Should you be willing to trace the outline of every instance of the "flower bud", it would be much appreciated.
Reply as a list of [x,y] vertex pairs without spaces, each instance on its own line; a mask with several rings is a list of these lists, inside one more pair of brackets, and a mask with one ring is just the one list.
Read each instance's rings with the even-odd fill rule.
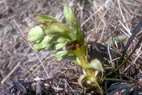
[[36,26],[30,30],[28,34],[28,41],[30,41],[35,43],[39,43],[44,37],[44,33],[41,27],[40,26]]

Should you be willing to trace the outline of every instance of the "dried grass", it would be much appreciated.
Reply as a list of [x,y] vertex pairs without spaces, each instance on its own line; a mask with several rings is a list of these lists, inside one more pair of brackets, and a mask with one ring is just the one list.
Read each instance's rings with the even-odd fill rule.
[[[55,52],[51,52],[43,51],[39,53],[35,53],[31,48],[32,45],[29,46],[27,41],[25,40],[26,38],[22,34],[26,35],[30,28],[38,24],[34,19],[34,15],[39,14],[45,14],[50,15],[55,17],[61,21],[64,21],[62,10],[62,2],[68,2],[70,6],[72,6],[77,16],[77,17],[81,24],[82,28],[85,33],[87,40],[95,41],[101,43],[113,37],[116,37],[120,35],[124,35],[128,38],[130,37],[133,30],[142,17],[142,0],[89,0],[89,4],[84,4],[78,1],[74,0],[49,0],[51,1],[45,0],[1,0],[0,3],[0,27],[1,31],[0,36],[0,80],[2,84],[7,86],[11,86],[12,80],[22,79],[28,81],[34,80],[37,76],[41,78],[55,77],[59,77],[63,76],[65,79],[73,77],[76,72],[78,77],[81,72],[80,68],[66,61],[61,62],[57,62],[53,60],[54,59],[49,56]],[[133,67],[138,70],[137,76],[142,76],[141,66],[142,60],[142,55],[141,46],[136,52],[133,56],[129,64],[124,68],[123,73],[125,73],[129,68]],[[114,45],[115,49],[119,52],[123,51],[123,47],[128,40],[125,40],[120,43]],[[136,43],[139,39],[140,35],[142,35],[142,30],[136,37],[128,51],[128,53],[132,51]],[[14,18],[22,31],[21,33],[13,21]],[[141,79],[142,77],[138,78]],[[78,94],[80,93],[75,93]]]

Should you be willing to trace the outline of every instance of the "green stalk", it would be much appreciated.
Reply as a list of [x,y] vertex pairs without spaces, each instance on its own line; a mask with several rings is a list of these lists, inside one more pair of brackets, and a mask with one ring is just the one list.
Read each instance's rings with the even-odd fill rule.
[[117,81],[122,82],[133,83],[131,82],[126,80],[120,79],[110,78],[106,78],[103,80],[108,81]]
[[[99,84],[97,80],[98,79],[96,75],[95,77],[95,71],[94,73],[93,69],[88,69],[87,66],[89,63],[86,55],[84,56],[79,57],[79,59],[81,63],[81,67],[85,70],[86,76],[90,76],[91,78],[88,80],[86,81],[94,82],[95,84],[93,86],[97,87],[101,94],[103,94],[103,91]],[[92,78],[93,78],[93,79],[92,80]]]

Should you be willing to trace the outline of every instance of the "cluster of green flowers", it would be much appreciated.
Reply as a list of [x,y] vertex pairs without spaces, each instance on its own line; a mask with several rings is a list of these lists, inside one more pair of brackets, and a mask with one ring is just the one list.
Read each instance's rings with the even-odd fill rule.
[[34,47],[35,51],[40,51],[41,49],[50,50],[55,50],[57,51],[55,55],[54,55],[57,60],[57,61],[61,61],[64,58],[68,59],[72,61],[84,69],[84,74],[79,78],[79,82],[82,87],[82,80],[85,80],[88,85],[95,86],[98,90],[99,88],[100,93],[104,93],[99,85],[101,82],[98,75],[99,72],[104,72],[101,62],[99,60],[95,59],[90,62],[89,62],[87,58],[88,54],[88,49],[86,41],[81,30],[81,29],[80,25],[75,16],[71,8],[66,4],[64,4],[64,14],[65,18],[68,23],[70,27],[69,27],[56,19],[52,17],[44,15],[36,15],[35,17],[41,24],[41,25],[33,27],[29,32],[28,35],[28,39],[29,41],[34,43]]

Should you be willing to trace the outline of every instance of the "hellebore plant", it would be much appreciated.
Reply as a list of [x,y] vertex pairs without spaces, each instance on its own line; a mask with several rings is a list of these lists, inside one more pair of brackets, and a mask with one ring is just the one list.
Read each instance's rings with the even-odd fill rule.
[[103,92],[103,91],[100,85],[101,85],[102,81],[101,76],[102,76],[104,71],[102,65],[100,61],[96,59],[94,59],[90,61],[88,59],[88,48],[87,43],[85,39],[82,30],[81,32],[81,27],[74,14],[71,8],[66,4],[64,4],[64,11],[63,9],[64,15],[66,20],[69,25],[69,27],[61,22],[54,18],[46,15],[37,15],[35,16],[36,20],[40,22],[41,24],[41,25],[33,27],[29,32],[28,35],[28,41],[33,42],[35,51],[40,51],[41,49],[48,50],[55,50],[57,51],[55,55],[53,56],[58,60],[56,61],[60,61],[64,59],[68,59],[70,60],[81,67],[82,67],[83,71],[83,75],[81,75],[78,81],[81,86],[84,87],[95,87],[98,91],[98,92],[102,94]]

